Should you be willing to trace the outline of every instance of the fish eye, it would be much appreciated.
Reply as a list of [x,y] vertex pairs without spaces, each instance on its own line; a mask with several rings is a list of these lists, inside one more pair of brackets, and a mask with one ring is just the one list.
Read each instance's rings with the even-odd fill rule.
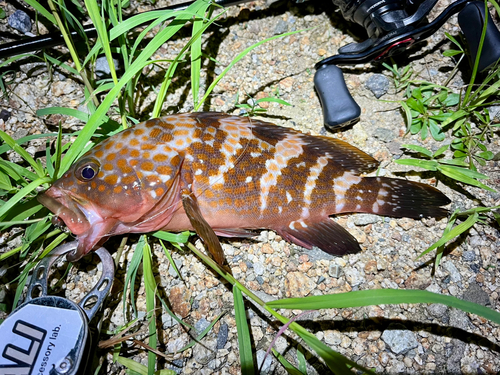
[[96,177],[99,172],[99,166],[97,163],[90,161],[91,162],[82,163],[82,165],[77,168],[76,172],[76,176],[80,181],[85,182],[89,181]]

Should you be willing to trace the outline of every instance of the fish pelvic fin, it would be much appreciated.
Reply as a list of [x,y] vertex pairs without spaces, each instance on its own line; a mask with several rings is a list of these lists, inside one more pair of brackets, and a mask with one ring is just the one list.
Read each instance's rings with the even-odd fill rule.
[[343,255],[345,254],[359,252],[361,249],[356,239],[344,228],[328,217],[315,221],[310,219],[293,221],[287,226],[274,230],[278,233],[286,240],[308,249],[312,249],[313,247],[317,247],[326,252],[333,255]]

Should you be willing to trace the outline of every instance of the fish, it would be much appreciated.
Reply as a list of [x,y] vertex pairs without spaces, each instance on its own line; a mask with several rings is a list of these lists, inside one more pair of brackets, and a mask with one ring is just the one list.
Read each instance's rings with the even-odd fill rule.
[[377,169],[379,163],[371,156],[344,141],[332,137],[308,135],[295,130],[252,118],[213,112],[175,114],[142,122],[118,133],[99,143],[72,165],[69,170],[46,191],[38,196],[38,201],[52,212],[56,221],[62,221],[78,239],[78,247],[68,260],[77,260],[104,243],[109,237],[129,233],[146,233],[161,230],[175,232],[194,230],[203,241],[215,260],[221,265],[225,260],[218,237],[253,237],[259,229],[273,230],[285,240],[308,249],[316,247],[330,254],[341,255],[361,251],[359,244],[349,232],[329,216],[348,213],[369,213],[386,216],[416,218],[446,216],[448,212],[444,207],[451,202],[441,191],[427,184],[394,178],[365,176]]

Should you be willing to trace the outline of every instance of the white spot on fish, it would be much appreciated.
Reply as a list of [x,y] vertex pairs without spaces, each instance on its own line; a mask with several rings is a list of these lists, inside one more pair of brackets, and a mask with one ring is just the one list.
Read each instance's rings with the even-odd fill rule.
[[253,177],[251,176],[247,176],[245,180],[246,183],[250,183],[252,181]]
[[378,203],[376,202],[375,202],[372,207],[372,211],[375,213],[378,213],[379,209]]
[[327,152],[327,154],[318,158],[317,162],[310,170],[306,183],[304,193],[304,202],[308,207],[311,203],[311,195],[313,191],[316,186],[316,181],[319,176],[324,168],[328,163],[329,158],[330,160],[330,156]]
[[195,172],[195,175],[200,175],[204,172],[200,169],[197,169]]
[[288,191],[286,191],[287,203],[290,203],[293,199],[291,195]]
[[252,158],[260,157],[262,154],[258,152],[251,152],[250,154]]
[[[347,172],[341,176],[333,179],[334,188],[334,192],[336,199],[340,199],[344,198],[346,194],[353,185],[358,185],[361,181],[361,177],[352,174]],[[343,207],[343,203],[342,205],[341,209]]]

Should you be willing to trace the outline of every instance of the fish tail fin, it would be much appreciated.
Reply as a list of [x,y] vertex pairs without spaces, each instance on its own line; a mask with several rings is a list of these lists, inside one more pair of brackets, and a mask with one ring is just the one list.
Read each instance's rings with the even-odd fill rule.
[[443,217],[448,214],[448,210],[441,207],[450,203],[450,199],[437,189],[429,185],[421,183],[400,179],[381,177],[363,177],[355,189],[350,189],[345,193],[343,198],[338,199],[336,203],[336,213],[347,212],[354,212],[373,213],[378,215],[398,217],[406,217],[418,219],[425,217]]

